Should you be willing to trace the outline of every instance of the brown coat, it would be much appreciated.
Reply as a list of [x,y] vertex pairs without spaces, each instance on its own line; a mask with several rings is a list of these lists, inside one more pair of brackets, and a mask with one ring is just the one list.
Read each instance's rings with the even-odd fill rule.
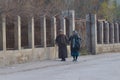
[[56,43],[58,44],[58,49],[59,55],[58,53],[59,58],[67,58],[67,47],[68,39],[66,35],[62,34],[58,35],[56,39]]

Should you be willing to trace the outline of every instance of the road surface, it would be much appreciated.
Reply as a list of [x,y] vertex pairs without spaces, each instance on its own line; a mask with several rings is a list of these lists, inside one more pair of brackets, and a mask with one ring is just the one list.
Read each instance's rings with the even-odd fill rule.
[[[0,80],[120,80],[120,53],[108,53],[106,54],[95,55],[83,56],[79,57],[79,58],[78,62],[72,62],[72,58],[67,59],[67,61],[66,62],[62,62],[58,60],[48,61],[44,62],[40,62],[36,64],[35,62],[30,64],[24,64],[25,67],[24,67],[20,67],[21,65],[7,67],[5,68],[1,68],[0,76]],[[42,65],[47,65],[46,66],[40,67],[40,63]],[[24,69],[26,67],[28,67],[30,67],[28,68]],[[32,67],[30,68],[31,67],[29,66],[34,66]],[[50,64],[48,65],[45,64]],[[19,68],[23,68],[21,69]],[[7,71],[8,69],[8,73]]]

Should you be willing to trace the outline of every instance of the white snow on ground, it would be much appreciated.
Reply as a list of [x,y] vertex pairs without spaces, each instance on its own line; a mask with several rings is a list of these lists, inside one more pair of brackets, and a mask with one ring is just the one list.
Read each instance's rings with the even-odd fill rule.
[[79,58],[78,62],[72,62],[72,58],[67,59],[67,61],[65,62],[61,62],[57,60],[49,61],[37,62],[33,62],[25,64],[16,65],[3,68],[0,68],[0,80],[120,80],[120,53],[112,53],[114,54],[108,53],[110,54],[104,54],[89,56],[83,56],[79,57]]

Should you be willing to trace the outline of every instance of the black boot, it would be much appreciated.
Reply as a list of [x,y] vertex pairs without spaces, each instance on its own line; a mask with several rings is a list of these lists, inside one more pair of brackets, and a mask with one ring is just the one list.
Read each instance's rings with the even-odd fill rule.
[[78,57],[77,55],[75,58],[75,61],[77,61]]
[[64,59],[63,57],[61,61],[66,61],[65,57]]
[[74,55],[73,57],[73,61],[76,61],[76,59]]

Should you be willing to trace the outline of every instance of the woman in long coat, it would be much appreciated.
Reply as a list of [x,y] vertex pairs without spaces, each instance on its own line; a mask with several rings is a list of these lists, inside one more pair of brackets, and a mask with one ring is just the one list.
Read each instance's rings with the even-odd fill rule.
[[66,35],[64,35],[62,30],[58,31],[61,32],[59,34],[56,38],[56,43],[58,46],[58,51],[59,55],[58,53],[59,58],[61,58],[61,61],[65,61],[66,59],[64,58],[67,58],[67,47],[68,39]]
[[81,39],[79,35],[78,35],[77,31],[73,31],[73,35],[72,36],[71,35],[69,39],[70,43],[71,55],[73,57],[73,61],[77,61],[78,56],[80,55],[80,50],[79,52],[80,48],[81,43],[80,45]]

